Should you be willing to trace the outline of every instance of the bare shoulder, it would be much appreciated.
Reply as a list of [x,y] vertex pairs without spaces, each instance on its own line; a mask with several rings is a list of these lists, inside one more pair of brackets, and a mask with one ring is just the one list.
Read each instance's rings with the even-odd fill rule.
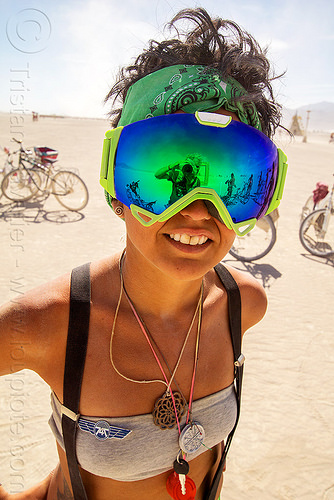
[[[70,301],[70,288],[71,274],[70,272],[31,290],[18,298],[7,303],[0,307],[0,375],[18,371],[25,368],[35,371],[59,394],[61,393],[62,381],[64,371],[68,328]],[[95,303],[104,302],[106,293],[102,291],[108,289],[107,284],[113,259],[106,258],[98,261],[91,263],[91,274],[95,292],[93,296]],[[117,258],[115,258],[115,265],[117,270]]]
[[66,339],[66,333],[68,320],[69,302],[70,274],[67,274],[31,290],[25,294],[3,305],[0,309],[0,350],[2,354],[0,364],[0,374],[16,371],[26,368],[34,370],[44,378],[51,359],[57,360]]
[[242,312],[242,327],[243,333],[256,324],[264,317],[267,307],[267,297],[263,286],[252,276],[249,273],[241,271],[228,265],[224,264],[235,280],[238,285],[241,294]]

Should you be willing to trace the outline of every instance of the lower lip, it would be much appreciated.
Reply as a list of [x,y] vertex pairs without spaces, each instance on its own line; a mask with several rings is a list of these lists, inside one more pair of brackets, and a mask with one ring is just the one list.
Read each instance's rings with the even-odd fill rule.
[[205,250],[211,245],[212,241],[209,239],[204,243],[201,245],[196,245],[184,244],[179,241],[176,241],[171,238],[167,235],[165,235],[166,238],[170,243],[175,248],[185,253],[197,254]]

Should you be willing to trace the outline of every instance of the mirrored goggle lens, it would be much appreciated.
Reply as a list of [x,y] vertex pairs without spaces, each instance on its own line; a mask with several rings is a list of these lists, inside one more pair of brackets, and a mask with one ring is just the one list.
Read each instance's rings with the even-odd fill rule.
[[224,127],[201,124],[193,114],[176,114],[152,118],[126,126],[121,133],[115,157],[114,174],[115,197],[129,207],[135,205],[154,214],[159,215],[194,189],[203,188],[214,190],[227,209],[233,222],[236,223],[263,216],[267,211],[275,189],[278,174],[279,162],[277,148],[268,137],[252,127],[233,120]]

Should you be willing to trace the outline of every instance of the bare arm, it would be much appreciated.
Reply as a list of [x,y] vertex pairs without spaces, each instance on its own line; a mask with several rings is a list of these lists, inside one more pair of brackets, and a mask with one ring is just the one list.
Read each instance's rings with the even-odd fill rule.
[[[3,305],[0,309],[0,375],[16,372],[26,368],[33,370],[37,373],[62,397],[62,389],[67,333],[69,305],[69,276],[64,276],[32,290],[18,299]],[[23,492],[10,495],[0,484],[0,500],[46,500],[52,476],[50,473],[43,481]]]
[[0,375],[16,372],[23,369],[28,368],[36,372],[49,384],[52,379],[52,368],[61,362],[64,355],[66,340],[68,316],[69,276],[65,276],[34,289],[21,297],[4,305],[0,309]]
[[242,312],[242,331],[243,333],[262,320],[266,312],[267,306],[267,297],[264,289],[258,281],[247,273],[239,271],[233,268],[229,268],[229,270],[238,284],[241,294]]
[[6,491],[2,485],[0,485],[0,500],[46,500],[50,482],[53,476],[53,471],[48,476],[36,485],[23,492],[15,494],[10,494]]
[[168,172],[170,168],[168,165],[167,167],[163,167],[158,170],[155,174],[155,177],[159,179],[163,179],[168,178]]

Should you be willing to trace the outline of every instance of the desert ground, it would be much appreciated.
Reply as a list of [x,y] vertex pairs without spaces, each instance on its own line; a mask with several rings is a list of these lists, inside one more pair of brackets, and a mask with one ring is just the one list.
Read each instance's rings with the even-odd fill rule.
[[[222,495],[223,500],[334,500],[334,402],[333,261],[311,256],[301,246],[298,235],[300,216],[303,205],[319,180],[332,185],[334,169],[334,143],[329,143],[329,133],[309,133],[305,143],[300,137],[292,139],[285,134],[277,134],[275,140],[288,156],[289,169],[278,222],[278,239],[273,249],[267,256],[253,263],[243,264],[227,254],[225,262],[255,276],[265,287],[269,300],[268,312],[262,322],[245,335],[243,351],[246,357],[240,422],[229,453]],[[107,120],[64,118],[42,118],[33,122],[30,114],[15,120],[7,114],[0,114],[0,146],[16,149],[11,137],[22,138],[25,146],[49,146],[59,151],[59,163],[63,168],[78,171],[89,188],[89,204],[80,213],[65,211],[54,197],[27,202],[22,206],[11,203],[2,196],[0,200],[0,230],[2,263],[0,277],[0,302],[17,299],[21,293],[68,271],[79,264],[100,258],[121,249],[124,245],[124,228],[122,222],[112,214],[104,199],[103,191],[99,184],[99,169],[103,136],[109,126]],[[50,412],[50,389],[35,373],[24,370],[0,378],[0,481],[12,494],[28,487],[48,474],[57,463],[56,448],[48,423]],[[0,169],[5,160],[5,154],[0,152]]]

